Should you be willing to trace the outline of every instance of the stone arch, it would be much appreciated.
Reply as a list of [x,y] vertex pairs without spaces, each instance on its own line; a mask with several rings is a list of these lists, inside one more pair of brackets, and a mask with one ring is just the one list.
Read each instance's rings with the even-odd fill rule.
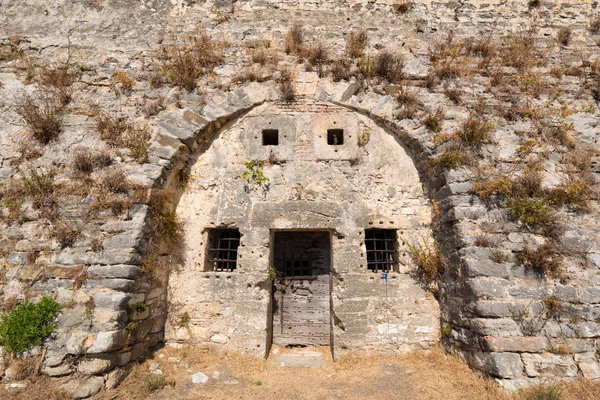
[[[186,261],[169,277],[170,318],[166,330],[167,342],[217,342],[235,350],[263,355],[270,345],[272,296],[268,270],[272,262],[273,236],[280,231],[320,230],[331,233],[331,339],[336,351],[382,351],[426,348],[439,340],[439,305],[415,280],[408,269],[406,250],[401,243],[414,242],[431,235],[431,209],[415,160],[402,140],[368,116],[337,104],[304,99],[293,104],[276,102],[262,104],[223,126],[190,156],[192,183],[181,195],[176,212],[186,225]],[[367,270],[364,238],[366,228],[383,228],[397,231],[400,262],[397,271],[390,274],[387,282],[376,273]],[[208,271],[205,264],[208,230],[220,227],[236,227],[242,235],[237,270],[230,273]],[[262,171],[269,179],[269,188],[240,179],[246,169],[244,163],[253,160],[265,160],[267,164]],[[261,135],[263,129],[279,131],[279,146],[263,146]],[[327,129],[343,130],[343,144],[327,144]],[[360,135],[370,136],[365,146],[357,144]],[[186,327],[179,323],[182,315],[186,315]]]

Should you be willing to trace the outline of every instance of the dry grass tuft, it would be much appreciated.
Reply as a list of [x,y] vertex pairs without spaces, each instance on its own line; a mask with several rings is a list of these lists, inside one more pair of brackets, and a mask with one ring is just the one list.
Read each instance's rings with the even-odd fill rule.
[[19,47],[20,43],[22,42],[24,38],[17,36],[9,36],[5,42],[0,44],[0,61],[9,61],[21,58],[23,55],[23,51]]
[[2,220],[9,224],[15,223],[19,224],[24,222],[24,212],[22,207],[28,193],[28,192],[22,180],[11,179],[9,180],[4,180],[3,184],[0,188],[0,206],[6,210],[6,213],[0,213],[0,220]]
[[519,33],[508,35],[505,39],[505,45],[501,52],[501,59],[505,65],[513,67],[521,71],[529,69],[542,63],[545,57],[538,57],[537,37],[533,31],[525,31]]
[[459,145],[455,144],[451,144],[440,154],[434,157],[432,160],[434,164],[446,169],[456,169],[461,167],[470,163],[473,156],[469,150],[464,148]]
[[404,59],[401,55],[387,51],[382,51],[377,56],[375,60],[373,72],[375,75],[387,80],[391,83],[397,83],[401,81],[403,76]]
[[69,247],[73,245],[81,233],[81,229],[76,223],[61,220],[61,221],[56,221],[51,230],[53,237],[57,239],[62,248]]
[[101,187],[107,190],[112,193],[127,193],[131,187],[126,178],[122,170],[113,170],[105,174],[101,181]]
[[54,208],[55,202],[54,194],[56,187],[54,180],[55,178],[55,171],[51,170],[43,171],[39,171],[33,168],[29,168],[28,173],[22,173],[23,180],[25,187],[28,191],[29,195],[33,202],[33,207],[37,209],[43,209],[50,210]]
[[405,14],[409,12],[413,7],[415,3],[411,0],[397,0],[394,4],[394,9],[397,13],[401,14]]
[[327,47],[321,42],[318,42],[311,45],[306,52],[306,57],[311,65],[317,67],[321,67],[327,63],[329,58]]
[[445,264],[441,247],[435,240],[433,241],[423,240],[425,241],[414,244],[406,243],[409,255],[417,267],[417,276],[427,284],[430,284],[436,281],[445,270]]
[[138,163],[142,164],[148,162],[148,150],[150,146],[150,142],[151,135],[149,130],[146,126],[140,127],[129,126],[126,134],[123,139],[123,145],[130,150],[131,155]]
[[126,119],[122,117],[114,117],[106,113],[98,113],[96,116],[96,127],[100,135],[100,138],[112,146],[120,146],[122,143],[122,139],[125,132],[128,128],[128,125]]
[[107,151],[97,151],[95,152],[85,147],[77,148],[74,152],[72,164],[72,168],[85,174],[89,174],[97,168],[102,168],[108,166],[112,163],[112,157]]
[[31,377],[35,377],[38,375],[38,371],[39,357],[25,357],[21,358],[13,359],[11,365],[14,369],[14,374],[15,380],[23,380]]
[[421,104],[417,91],[409,89],[404,83],[398,87],[398,92],[395,97],[395,98],[399,105],[406,107],[414,106]]
[[223,61],[223,57],[221,51],[212,41],[205,31],[201,30],[195,34],[176,37],[171,44],[163,45],[160,56],[161,68],[168,78],[173,84],[189,91],[195,89],[197,79],[206,73],[210,72],[215,66],[220,65]]
[[279,88],[282,94],[282,100],[289,102],[293,102],[296,96],[295,91],[292,73],[286,69],[281,71],[281,74],[279,84]]
[[600,33],[600,17],[595,17],[591,19],[589,25],[589,29],[592,34],[596,34]]
[[134,86],[135,82],[135,81],[130,78],[126,72],[121,70],[113,71],[113,75],[118,82],[126,89],[130,89]]
[[264,71],[263,67],[253,65],[253,66],[244,69],[234,76],[233,81],[237,83],[241,83],[242,84],[246,82],[263,82],[269,79],[270,75]]
[[487,121],[482,120],[475,116],[472,116],[462,123],[461,127],[456,134],[456,138],[462,145],[473,148],[479,148],[482,144],[491,142],[491,134],[494,128],[494,125]]
[[435,112],[429,112],[421,122],[427,129],[433,132],[437,133],[441,131],[444,117],[444,112],[440,105]]
[[517,264],[538,273],[543,276],[551,278],[561,278],[563,266],[562,257],[559,251],[557,243],[553,241],[549,241],[534,250],[528,247],[527,247],[521,252],[517,254]]
[[578,176],[571,177],[557,187],[549,191],[548,196],[551,202],[558,206],[568,205],[576,209],[590,211],[590,201],[597,196],[596,181],[593,175],[589,173],[583,173]]
[[54,93],[47,91],[37,91],[32,94],[24,93],[14,99],[13,106],[14,111],[20,118],[22,122],[31,132],[34,138],[42,144],[46,144],[57,138],[62,130],[63,117],[64,111],[64,105],[60,98]]
[[572,33],[570,28],[568,27],[561,27],[557,33],[557,39],[558,43],[562,46],[568,46],[570,42]]
[[456,87],[449,87],[445,89],[444,90],[444,94],[456,105],[460,105],[462,102],[462,91]]
[[28,384],[25,388],[6,388],[5,385],[0,386],[0,398],[15,400],[63,400],[72,399],[72,396],[66,392],[56,387],[57,385],[56,379],[41,375],[32,379],[29,377],[33,382]]
[[351,58],[360,58],[364,55],[368,40],[368,36],[367,31],[361,30],[359,31],[354,31],[350,32],[348,38],[346,42],[346,51],[347,55]]
[[272,65],[275,66],[278,64],[279,60],[278,54],[276,49],[270,49],[268,42],[266,43],[262,43],[258,48],[253,51],[252,56],[252,62],[260,64],[262,66]]
[[300,55],[302,52],[302,47],[304,39],[304,35],[302,27],[298,23],[294,23],[291,27],[286,34],[284,39],[285,47],[285,52],[288,54],[293,54]]
[[338,60],[331,64],[330,69],[332,76],[333,82],[338,82],[342,80],[348,80],[352,77],[354,72],[353,69],[354,65],[352,60],[348,58],[342,58]]
[[169,190],[156,190],[151,193],[149,205],[151,209],[154,220],[154,234],[168,243],[174,243],[181,238],[183,231],[183,226],[182,222],[174,211],[175,199],[176,193]]
[[59,99],[60,103],[64,105],[68,104],[71,100],[73,95],[72,86],[75,80],[75,74],[70,72],[68,66],[62,66],[54,68],[43,68],[39,75],[39,82],[46,87],[50,92],[55,94]]
[[148,159],[148,154],[149,142],[151,135],[149,129],[145,126],[139,127],[128,124],[125,118],[119,117],[114,117],[105,113],[98,113],[96,116],[96,127],[102,140],[106,141],[110,145],[116,147],[124,147],[129,149],[132,157],[140,163],[145,163]]

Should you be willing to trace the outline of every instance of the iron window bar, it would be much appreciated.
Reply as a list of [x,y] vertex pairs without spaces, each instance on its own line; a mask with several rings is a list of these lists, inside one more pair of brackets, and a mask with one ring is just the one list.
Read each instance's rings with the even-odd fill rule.
[[233,229],[218,229],[213,231],[215,236],[211,243],[215,246],[209,249],[209,250],[212,257],[208,260],[212,263],[213,271],[226,272],[234,271],[237,267],[237,254],[240,241],[240,235],[239,230]]
[[398,262],[397,249],[397,233],[395,230],[385,229],[369,229],[365,231],[365,242],[367,254],[367,269],[374,272],[389,272],[395,270]]

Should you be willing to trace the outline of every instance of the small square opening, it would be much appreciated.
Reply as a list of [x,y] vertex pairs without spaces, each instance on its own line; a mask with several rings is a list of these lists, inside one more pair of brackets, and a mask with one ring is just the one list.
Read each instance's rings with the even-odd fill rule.
[[327,144],[330,145],[341,145],[345,142],[344,141],[343,129],[328,129],[327,134]]
[[262,144],[265,146],[271,145],[276,146],[278,145],[279,132],[275,129],[264,129],[262,132]]

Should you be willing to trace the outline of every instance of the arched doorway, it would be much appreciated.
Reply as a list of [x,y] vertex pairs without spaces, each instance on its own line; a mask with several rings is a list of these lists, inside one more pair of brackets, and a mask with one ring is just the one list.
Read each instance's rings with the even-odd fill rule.
[[264,104],[228,124],[193,156],[190,183],[180,199],[177,212],[186,225],[185,245],[186,261],[171,275],[169,284],[170,314],[167,330],[167,342],[211,342],[238,351],[265,354],[273,342],[283,344],[331,344],[339,352],[383,352],[391,349],[405,351],[427,347],[439,340],[439,305],[412,277],[404,243],[413,243],[430,234],[431,211],[412,158],[401,141],[367,117],[331,104],[305,100],[293,103]]

